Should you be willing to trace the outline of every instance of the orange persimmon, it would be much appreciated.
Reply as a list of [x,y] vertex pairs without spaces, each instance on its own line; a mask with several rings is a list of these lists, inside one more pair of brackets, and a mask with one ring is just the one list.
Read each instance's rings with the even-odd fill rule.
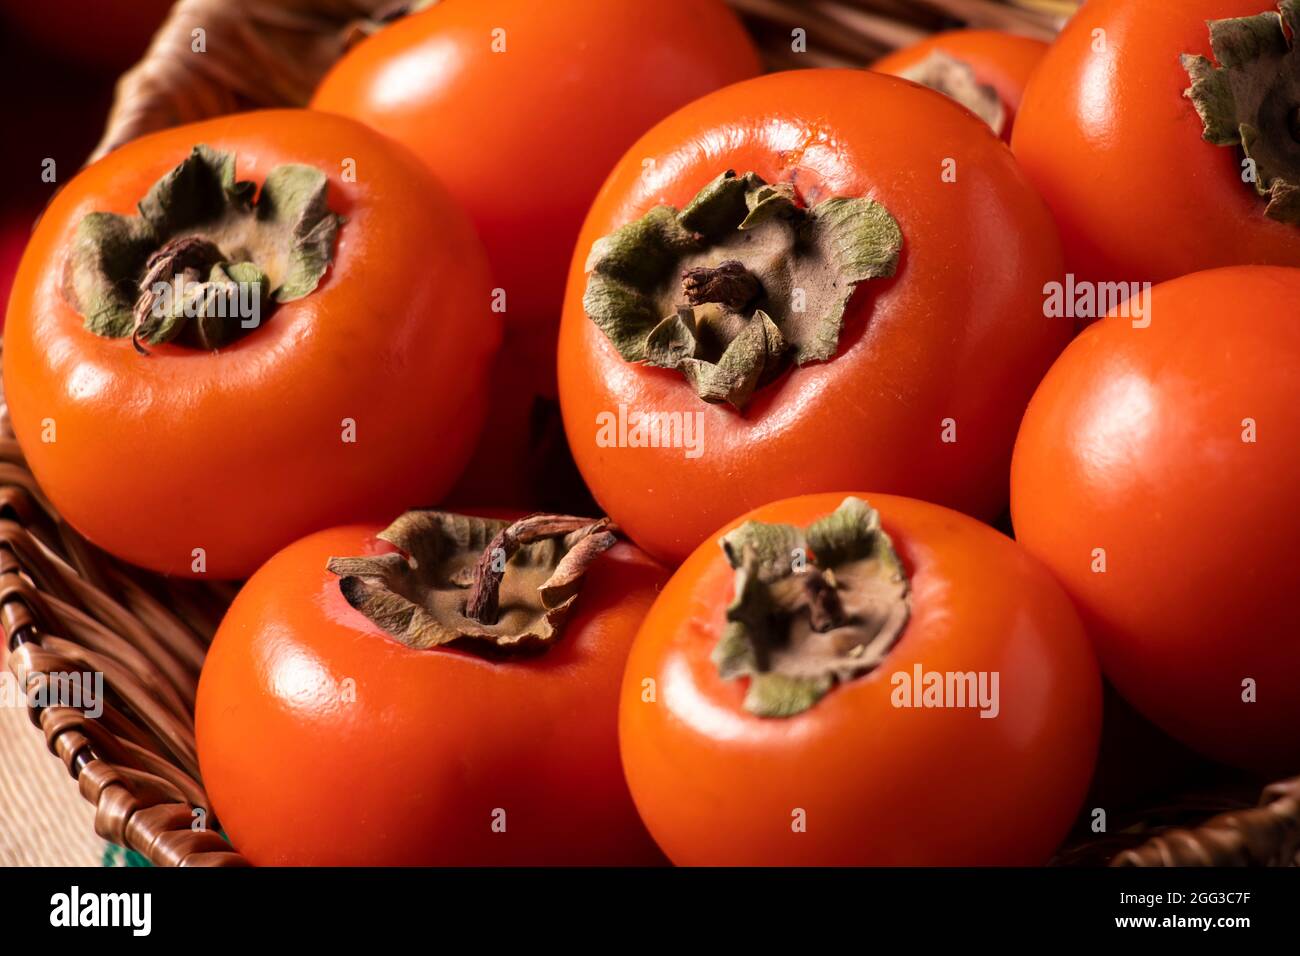
[[592,208],[574,255],[560,336],[559,385],[565,427],[575,460],[598,502],[636,542],[661,559],[679,561],[728,518],[764,502],[828,488],[865,487],[932,500],[991,520],[1005,507],[1010,453],[1020,416],[1037,382],[1072,334],[1069,322],[1045,316],[1043,287],[1061,273],[1058,240],[1046,208],[1021,174],[1009,149],[977,117],[943,97],[888,75],[852,70],[801,70],[748,80],[696,101],[652,129],[624,156]]
[[1188,746],[1219,760],[1262,769],[1293,771],[1300,765],[1300,639],[1295,610],[1300,574],[1295,552],[1300,526],[1294,495],[1300,484],[1300,328],[1294,311],[1300,295],[1300,268],[1235,267],[1195,274],[1154,287],[1143,320],[1112,314],[1085,330],[1060,357],[1032,399],[1017,440],[1012,471],[1012,513],[1017,539],[1053,571],[1079,606],[1109,680],[1142,714]]
[[1033,865],[1046,863],[1076,818],[1092,772],[1100,729],[1101,686],[1096,661],[1071,602],[1046,570],[1011,540],[973,519],[932,504],[884,495],[819,494],[775,502],[745,515],[703,544],[675,573],[645,618],[629,656],[619,709],[623,765],[637,806],[652,835],[674,863],[690,865]]
[[[627,543],[612,543],[604,522],[566,518],[554,524],[563,541],[529,540],[510,553],[492,596],[500,610],[470,620],[470,582],[482,549],[490,563],[505,522],[413,511],[388,528],[350,525],[317,533],[277,553],[240,591],[208,651],[196,702],[196,734],[203,781],[221,825],[244,857],[260,865],[477,865],[651,864],[663,862],[633,807],[621,770],[617,738],[618,693],[629,646],[667,571]],[[564,573],[554,562],[594,543],[544,614],[537,598]],[[576,591],[571,607],[556,606]]]
[[467,218],[411,154],[355,121],[303,110],[249,113],[176,128],[129,143],[80,173],[53,199],[26,249],[9,302],[4,349],[4,388],[16,434],[36,478],[62,516],[94,543],[124,560],[165,573],[229,578],[247,575],[279,548],[304,534],[342,519],[361,520],[435,500],[449,489],[473,449],[484,412],[488,369],[500,337],[484,255]]
[[1231,265],[1300,265],[1300,153],[1295,138],[1300,49],[1296,48],[1297,7],[1289,3],[1286,26],[1274,0],[1181,0],[1173,4],[1091,0],[1074,17],[1042,61],[1025,93],[1011,143],[1018,160],[1052,209],[1061,231],[1068,270],[1091,282],[1161,282],[1196,271]]
[[544,3],[509,0],[455,0],[400,18],[351,50],[325,75],[311,107],[356,118],[412,148],[467,210],[487,248],[495,279],[503,290],[506,320],[545,328],[549,347],[537,357],[544,364],[558,322],[567,260],[584,215],[609,169],[646,128],[696,97],[759,72],[758,54],[739,20],[722,0],[550,0]]

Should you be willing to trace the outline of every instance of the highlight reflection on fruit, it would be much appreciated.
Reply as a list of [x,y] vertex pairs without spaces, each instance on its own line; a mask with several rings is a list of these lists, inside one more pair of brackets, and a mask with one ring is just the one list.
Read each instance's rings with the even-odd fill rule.
[[[0,293],[6,300],[0,459],[2,625],[14,687],[49,696],[60,674],[92,670],[108,691],[101,714],[54,699],[26,701],[38,747],[58,755],[95,809],[95,833],[159,865],[540,866],[985,866],[1295,864],[1300,798],[1300,686],[1293,489],[1300,487],[1300,152],[1300,0],[1090,1],[1055,38],[1064,0],[818,0],[415,0],[0,3],[0,73],[9,80],[11,141],[0,154]],[[45,858],[47,829],[0,801],[0,849]],[[3,740],[0,778],[30,784]]]

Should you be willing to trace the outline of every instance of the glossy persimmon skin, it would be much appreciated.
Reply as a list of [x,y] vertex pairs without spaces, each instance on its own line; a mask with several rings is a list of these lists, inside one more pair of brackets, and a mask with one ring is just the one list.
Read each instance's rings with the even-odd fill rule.
[[[540,656],[492,661],[462,650],[406,648],[348,605],[326,563],[329,557],[374,554],[390,549],[375,538],[381,525],[331,528],[295,543],[275,556],[240,590],[207,655],[196,704],[197,746],[205,788],[233,846],[260,865],[426,865],[655,864],[663,861],[636,815],[620,770],[616,730],[619,683],[635,630],[668,572],[630,545],[618,544],[594,563],[560,641]],[[505,810],[505,832],[492,832],[494,810]]]
[[[678,563],[723,522],[764,502],[829,488],[866,487],[933,500],[991,520],[1005,507],[1007,472],[1015,430],[1032,390],[1070,335],[1069,321],[1044,318],[1042,287],[1060,272],[1059,246],[1047,210],[1020,174],[1009,151],[977,117],[931,90],[868,71],[804,70],[763,76],[707,96],[658,124],[624,156],[592,208],[574,254],[560,335],[559,380],[565,427],[576,462],[598,502],[638,544],[663,560]],[[886,205],[902,229],[904,250],[894,278],[869,281],[850,303],[836,358],[798,368],[759,390],[743,411],[704,403],[678,373],[627,363],[584,311],[585,263],[593,242],[663,202],[680,207],[727,168],[794,183],[806,204],[837,196],[868,196]],[[631,411],[699,413],[704,437],[699,457],[687,458],[681,448],[599,448],[598,415],[617,414],[621,403]],[[948,159],[957,161],[957,182],[941,180]],[[956,420],[956,441],[944,442],[945,419]]]
[[[1113,316],[1094,324],[1066,350],[1033,397],[1017,442],[1012,473],[1012,513],[1018,540],[1052,569],[1079,606],[1109,680],[1139,711],[1167,732],[1211,757],[1246,766],[1293,772],[1300,763],[1300,635],[1294,610],[1300,575],[1296,552],[1300,523],[1294,500],[1300,481],[1300,414],[1296,370],[1300,365],[1300,327],[1295,320],[1300,270],[1265,267],[1239,267],[1196,274],[1158,286],[1152,291],[1150,328],[1134,328],[1131,319]],[[1243,703],[1243,680],[1257,682],[1257,702]],[[1245,418],[1255,420],[1257,441],[1247,443]]]
[[543,3],[506,0],[442,2],[385,28],[344,56],[322,81],[311,106],[359,119],[414,149],[470,214],[487,248],[495,277],[506,293],[507,321],[542,325],[554,340],[569,255],[586,211],[612,165],[643,131],[677,108],[710,91],[760,72],[758,55],[741,23],[722,0],[554,0]]
[[[134,564],[170,574],[234,578],[248,575],[278,548],[308,532],[345,520],[376,518],[432,501],[449,489],[471,452],[484,413],[488,367],[500,337],[484,255],[466,218],[412,155],[354,121],[303,111],[270,111],[213,120],[154,134],[120,148],[70,181],[47,209],[24,255],[9,304],[4,351],[5,391],[15,431],[39,484],[63,517],[96,545]],[[79,219],[93,210],[129,214],[154,182],[200,143],[238,153],[238,175],[260,182],[270,168],[288,162],[311,164],[328,174],[330,209],[345,217],[332,265],[314,293],[277,307],[260,328],[216,353],[166,344],[141,357],[127,340],[92,335],[60,292],[64,263]],[[356,182],[342,178],[345,158],[356,161]],[[355,423],[355,442],[343,441],[347,418]],[[53,422],[55,442],[42,441],[46,422]]]
[[[834,688],[808,711],[790,718],[760,718],[741,709],[747,681],[720,679],[710,658],[732,596],[734,573],[714,539],[704,543],[676,572],[645,619],[627,662],[620,711],[620,738],[626,775],[641,816],[667,855],[679,865],[958,865],[1043,864],[1074,821],[1092,772],[1100,729],[1101,686],[1095,658],[1069,600],[1043,567],[1003,535],[959,513],[917,500],[873,494],[860,496],[876,507],[912,580],[912,615],[899,641],[877,670]],[[999,716],[982,719],[976,710],[899,708],[891,705],[892,675],[920,663],[925,671],[999,671]],[[835,509],[845,494],[817,494],[759,507],[718,534],[747,519],[805,525]],[[805,832],[793,830],[795,810],[804,810]],[[654,702],[646,702],[646,680],[654,680]]]
[[[1083,280],[1160,282],[1196,271],[1239,264],[1300,265],[1300,228],[1266,217],[1265,203],[1244,180],[1241,148],[1216,146],[1203,140],[1203,122],[1184,92],[1192,84],[1179,59],[1184,53],[1212,57],[1206,21],[1276,12],[1273,0],[1181,0],[1176,4],[1135,3],[1130,0],[1090,0],[1068,25],[1043,60],[1025,94],[1011,143],[1017,158],[1053,210],[1062,235],[1068,268]],[[1104,30],[1104,50],[1094,50],[1094,31]]]
[[948,30],[934,35],[879,59],[870,68],[876,71],[898,76],[939,50],[969,65],[979,82],[993,86],[1007,111],[1007,122],[1003,138],[1008,140],[1030,76],[1048,49],[1048,44],[1040,40],[995,30]]

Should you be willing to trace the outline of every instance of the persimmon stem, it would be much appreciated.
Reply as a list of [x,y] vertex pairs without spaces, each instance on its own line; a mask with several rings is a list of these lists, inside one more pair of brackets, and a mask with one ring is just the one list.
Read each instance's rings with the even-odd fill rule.
[[[907,575],[877,512],[861,499],[849,497],[833,512],[804,527],[748,521],[724,535],[719,544],[735,572],[733,600],[726,610],[725,624],[712,655],[721,679],[747,679],[744,708],[760,717],[787,718],[810,709],[838,683],[850,681],[880,666],[903,632],[911,613],[910,586]],[[808,563],[796,568],[789,557],[802,551]]]
[[718,303],[738,313],[762,294],[761,281],[739,261],[734,259],[722,262],[716,267],[701,267],[689,269],[682,273],[683,291],[689,303],[694,306],[709,303]]
[[500,530],[480,555],[474,571],[473,582],[466,602],[465,617],[478,623],[488,625],[497,623],[499,616],[499,593],[506,566],[520,547],[547,538],[560,537],[591,526],[594,522],[589,518],[542,513],[528,516]]
[[835,587],[829,583],[820,571],[809,569],[803,576],[803,589],[807,597],[809,617],[813,629],[819,633],[825,633],[843,625],[846,620],[845,610],[841,599]]
[[132,344],[138,353],[145,355],[150,354],[141,341],[142,332],[149,330],[159,298],[157,285],[171,283],[177,275],[183,275],[186,285],[196,285],[204,280],[213,266],[223,261],[224,255],[213,242],[198,236],[184,235],[172,238],[150,255],[146,262],[145,271],[138,284],[139,292],[133,312],[135,322],[131,337]]
[[544,650],[562,637],[565,623],[583,589],[585,576],[600,556],[617,542],[618,529],[606,518],[582,518],[550,514],[536,514],[516,522],[427,510],[405,512],[377,537],[393,546],[394,551],[353,557],[331,557],[326,568],[338,577],[339,591],[350,606],[408,648],[425,649],[453,644],[490,658]]
[[236,178],[236,155],[199,144],[141,197],[132,216],[92,210],[80,218],[64,268],[62,290],[67,303],[82,316],[87,331],[108,338],[129,339],[137,351],[172,341],[214,351],[261,325],[263,316],[273,305],[298,300],[314,292],[332,263],[342,218],[329,209],[327,173],[309,165],[287,163],[268,169],[261,186]]
[[802,204],[793,182],[768,183],[756,174],[727,170],[702,188],[682,209],[662,204],[593,243],[588,260],[583,309],[626,361],[678,371],[701,400],[742,410],[758,389],[777,379],[785,368],[834,359],[851,297],[861,283],[895,274],[904,238],[897,222],[884,206],[866,197],[828,197],[810,208]]

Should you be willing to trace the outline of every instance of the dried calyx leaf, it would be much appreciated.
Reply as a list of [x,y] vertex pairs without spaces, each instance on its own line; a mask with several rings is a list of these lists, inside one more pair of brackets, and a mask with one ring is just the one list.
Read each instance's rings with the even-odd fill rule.
[[130,338],[137,348],[175,340],[212,350],[259,326],[272,304],[302,298],[316,289],[331,261],[342,218],[328,210],[326,174],[307,165],[287,164],[270,170],[258,196],[255,183],[235,180],[236,155],[198,145],[186,159],[160,179],[139,202],[135,217],[94,211],[81,219],[65,269],[63,290],[69,303],[83,316],[87,330],[104,337]]
[[964,106],[980,118],[1000,137],[1004,132],[1007,119],[1006,108],[993,85],[980,83],[973,68],[967,63],[941,50],[935,50],[924,59],[900,72],[900,76],[941,93]]
[[727,626],[712,655],[723,679],[750,678],[744,703],[745,709],[762,717],[789,717],[809,709],[836,684],[875,670],[900,637],[911,613],[908,578],[876,511],[860,498],[849,497],[833,512],[803,530],[790,525],[748,522],[725,536],[720,543],[735,573],[735,597],[726,611]]
[[710,183],[682,210],[662,205],[594,244],[587,262],[586,312],[626,360],[680,371],[703,399],[743,408],[758,387],[778,376],[788,365],[830,360],[837,351],[846,307],[858,283],[895,274],[903,238],[895,220],[883,206],[867,198],[831,198],[810,209],[799,206],[791,184],[768,184],[752,172],[740,177],[730,170]]
[[1279,12],[1268,11],[1255,16],[1209,21],[1211,46],[1218,66],[1205,56],[1184,54],[1180,59],[1192,82],[1184,94],[1192,101],[1204,124],[1203,139],[1221,147],[1240,146],[1248,160],[1256,192],[1269,201],[1265,211],[1269,218],[1300,225],[1300,51],[1295,42],[1300,25],[1300,0],[1282,0]]
[[327,569],[340,577],[340,590],[350,605],[407,646],[422,649],[454,643],[479,652],[544,649],[560,637],[564,620],[576,602],[584,575],[593,561],[616,542],[618,530],[609,520],[546,514],[533,515],[513,523],[435,511],[407,511],[379,536],[400,551],[376,556],[331,558]]

